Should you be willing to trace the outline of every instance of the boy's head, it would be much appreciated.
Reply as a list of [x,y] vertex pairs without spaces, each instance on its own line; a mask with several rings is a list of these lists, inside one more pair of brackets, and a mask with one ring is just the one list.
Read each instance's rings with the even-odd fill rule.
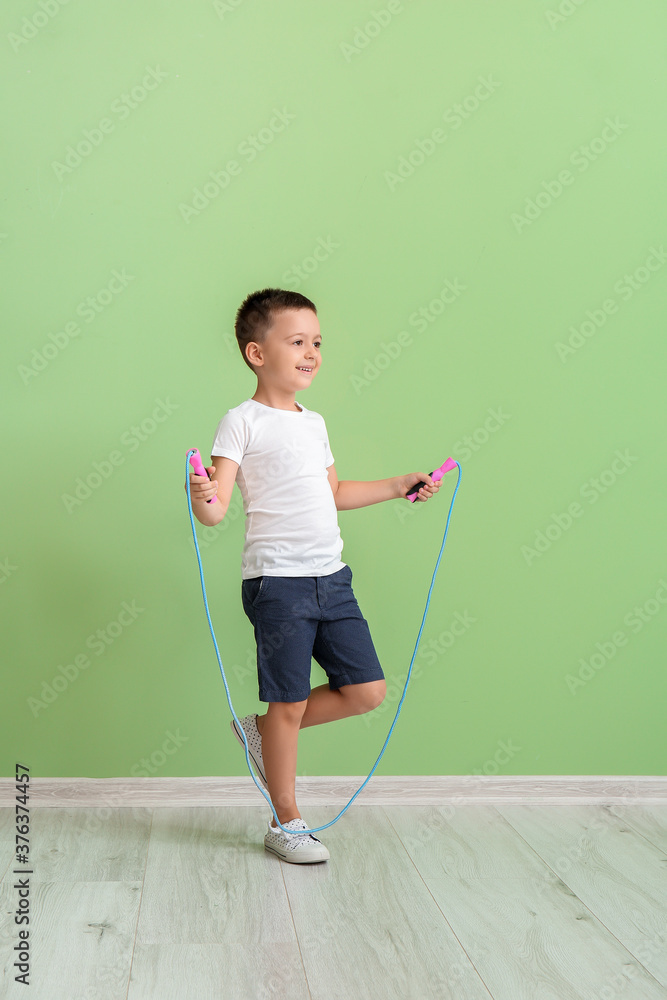
[[[273,375],[293,382],[294,391],[308,387],[316,374],[321,362],[320,350],[321,340],[316,308],[313,302],[298,292],[269,288],[249,294],[238,310],[235,322],[235,333],[244,361],[259,378]],[[297,370],[303,366],[313,369],[311,374]]]

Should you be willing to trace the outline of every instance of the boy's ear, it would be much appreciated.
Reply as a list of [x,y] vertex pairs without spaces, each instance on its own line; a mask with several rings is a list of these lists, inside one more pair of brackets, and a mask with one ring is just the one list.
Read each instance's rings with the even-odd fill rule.
[[254,342],[250,342],[246,346],[245,354],[246,358],[251,365],[259,366],[258,361],[256,357],[249,357],[250,347],[253,346],[259,350],[261,350],[258,345]]

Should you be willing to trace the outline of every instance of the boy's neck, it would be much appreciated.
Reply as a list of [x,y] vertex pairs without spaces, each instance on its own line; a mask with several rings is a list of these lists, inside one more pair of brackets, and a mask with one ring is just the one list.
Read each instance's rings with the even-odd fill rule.
[[265,405],[278,409],[300,411],[301,407],[296,403],[294,393],[282,393],[274,389],[272,389],[268,392],[258,385],[257,389],[252,399]]

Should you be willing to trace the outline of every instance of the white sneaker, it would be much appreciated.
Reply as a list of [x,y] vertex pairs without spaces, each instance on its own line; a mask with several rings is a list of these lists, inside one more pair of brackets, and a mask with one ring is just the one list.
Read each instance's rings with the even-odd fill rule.
[[[239,720],[242,728],[245,733],[248,745],[248,755],[254,766],[258,777],[268,792],[268,786],[265,774],[262,753],[262,739],[257,727],[257,713],[252,713]],[[233,717],[229,723],[235,736],[245,751],[244,739]]]
[[[330,857],[328,849],[313,834],[286,834],[278,827],[273,825],[273,817],[271,817],[268,831],[264,838],[265,849],[275,854],[284,861],[292,863],[309,863],[327,861]],[[308,829],[308,826],[302,818],[298,817],[282,824],[287,830],[299,830]]]

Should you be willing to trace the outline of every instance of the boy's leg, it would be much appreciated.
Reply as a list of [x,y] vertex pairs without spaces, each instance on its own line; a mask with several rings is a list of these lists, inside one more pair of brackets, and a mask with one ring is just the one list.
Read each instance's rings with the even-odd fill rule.
[[[306,706],[300,722],[300,729],[372,711],[383,701],[386,693],[386,681],[382,679],[365,683],[345,685],[336,690],[331,690],[326,683],[312,689],[306,702],[297,703]],[[258,716],[257,724],[261,736],[266,716]]]
[[386,681],[381,679],[364,683],[345,685],[336,690],[330,690],[328,682],[312,689],[306,704],[306,708],[301,720],[300,729],[368,712],[379,706],[386,694]]
[[290,820],[300,816],[295,797],[295,781],[297,761],[297,748],[300,723],[307,704],[306,700],[298,702],[270,702],[266,715],[258,717],[258,729],[262,738],[262,754],[269,793],[279,821],[284,824]]

